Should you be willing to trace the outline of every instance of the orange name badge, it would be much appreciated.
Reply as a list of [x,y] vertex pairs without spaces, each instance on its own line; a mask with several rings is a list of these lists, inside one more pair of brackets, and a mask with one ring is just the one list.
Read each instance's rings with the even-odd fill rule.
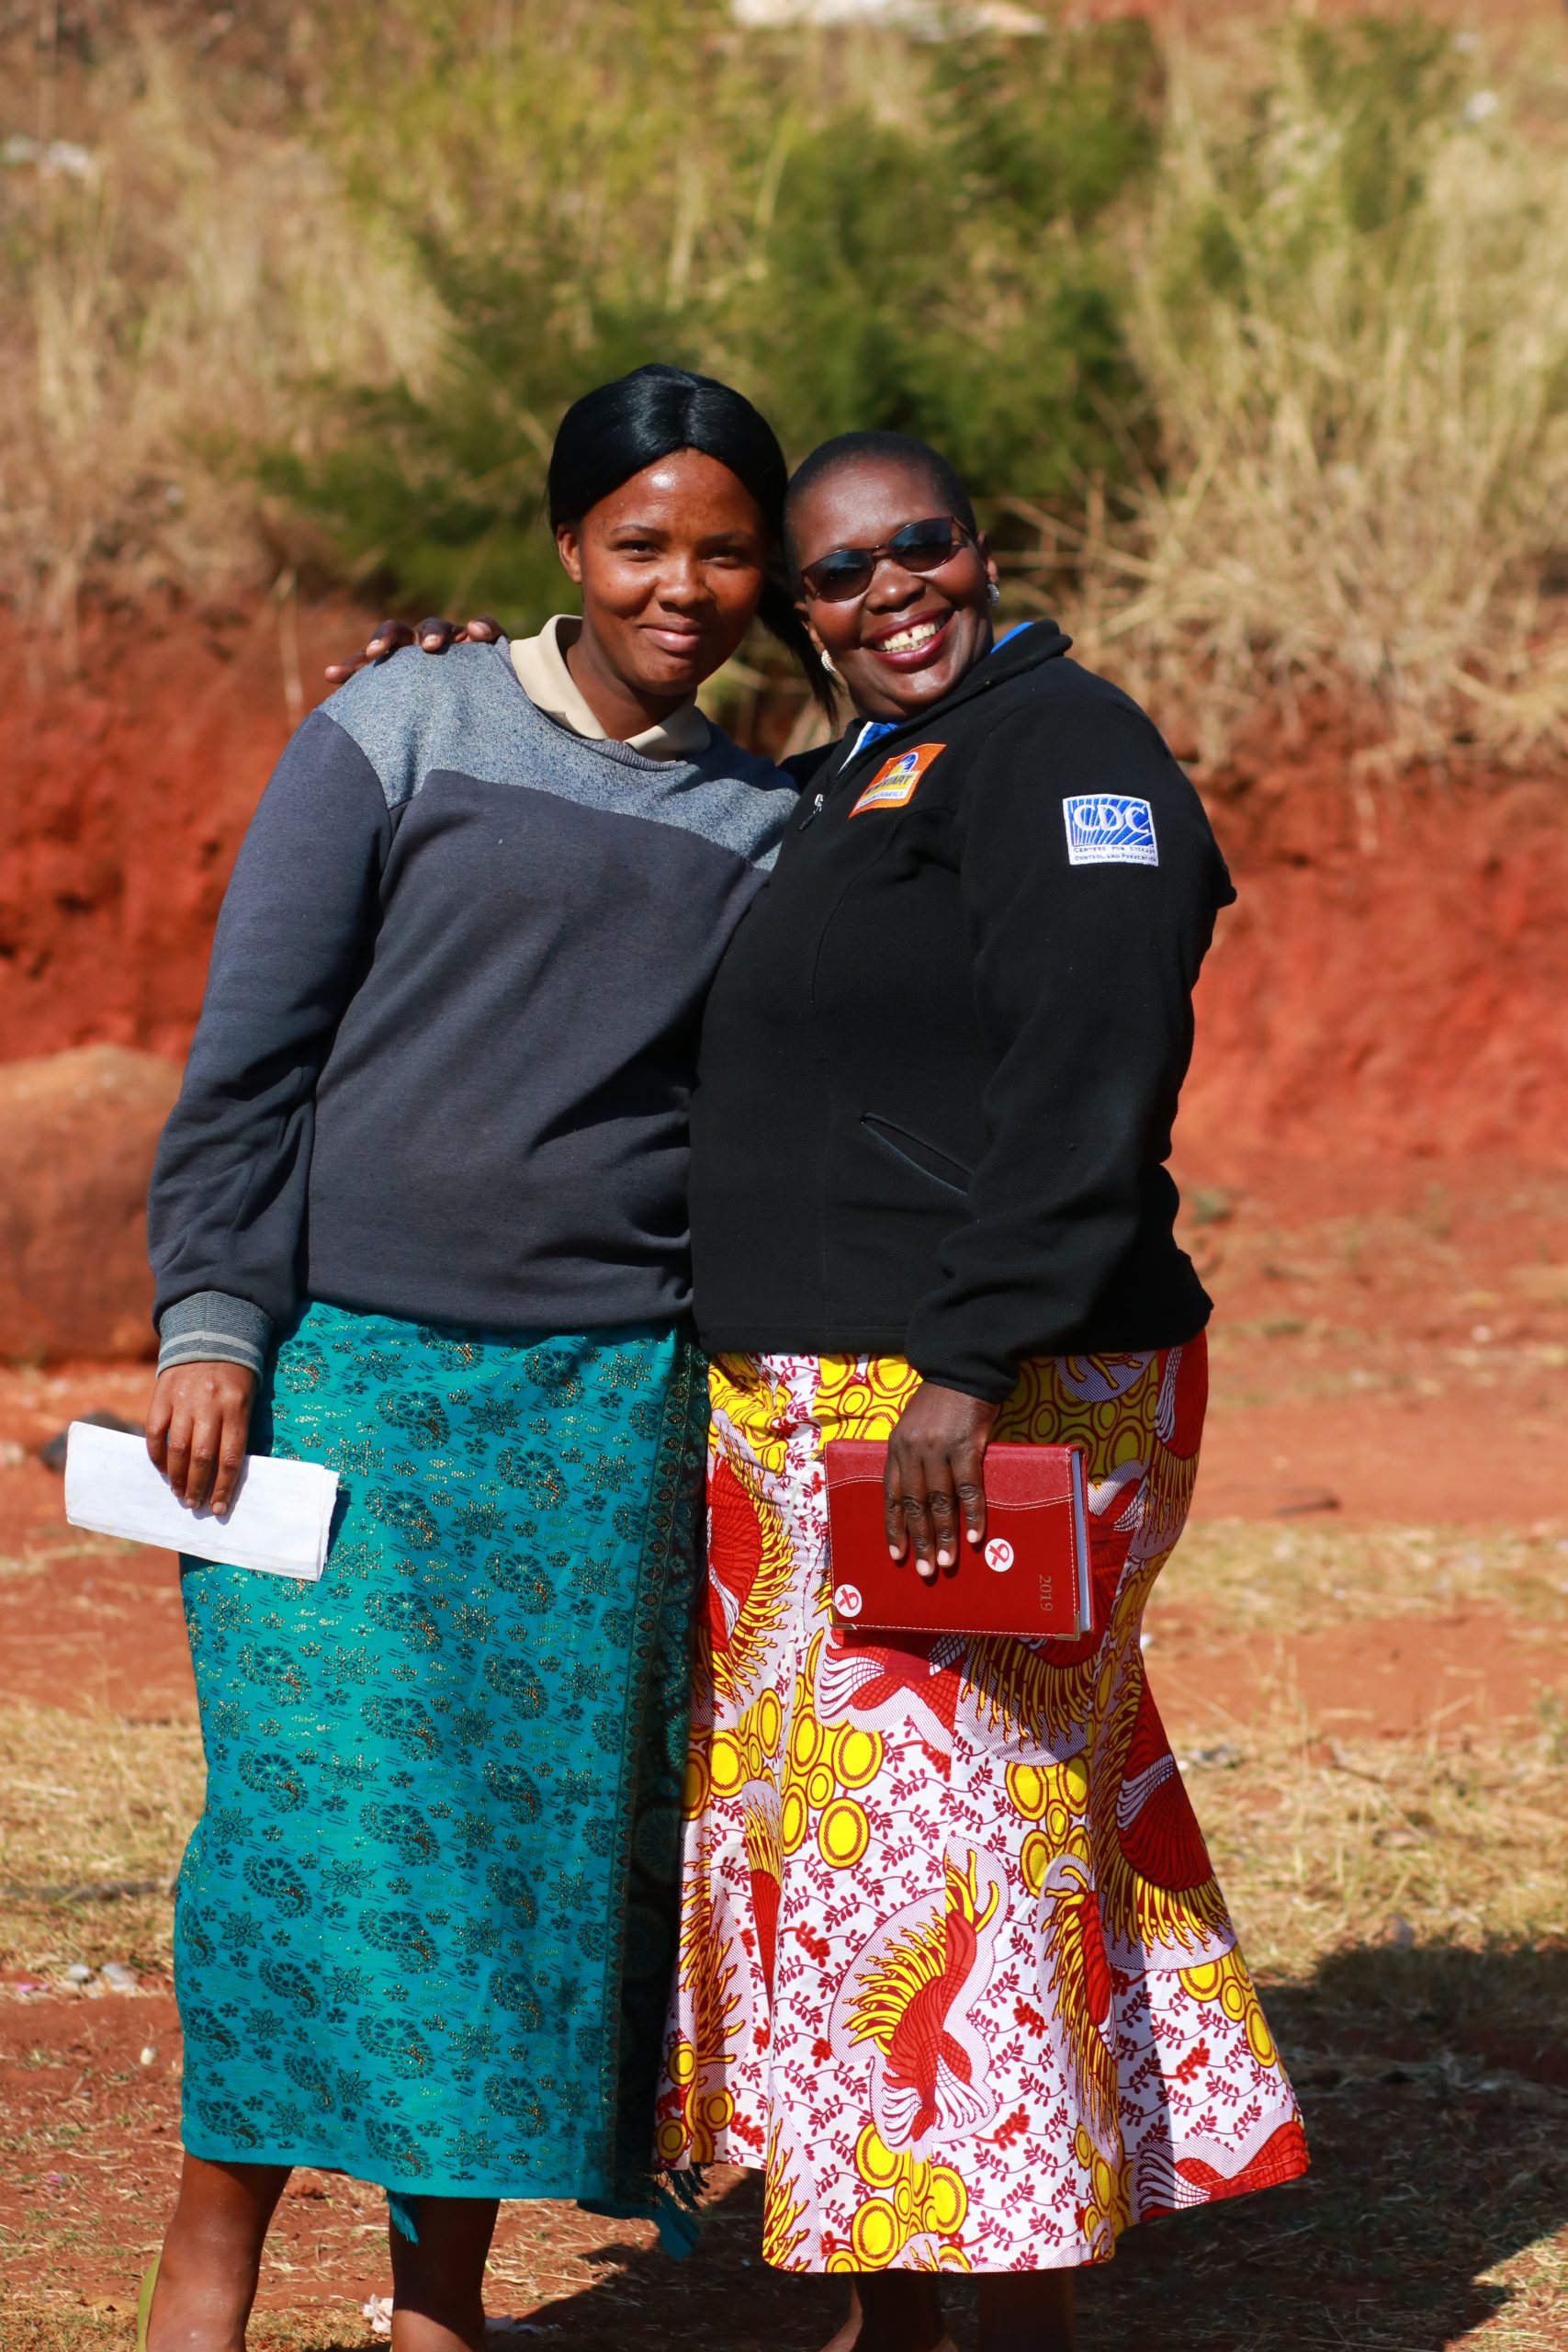
[[891,758],[868,783],[849,812],[851,818],[874,810],[902,808],[910,800],[924,772],[947,746],[939,742],[918,744]]

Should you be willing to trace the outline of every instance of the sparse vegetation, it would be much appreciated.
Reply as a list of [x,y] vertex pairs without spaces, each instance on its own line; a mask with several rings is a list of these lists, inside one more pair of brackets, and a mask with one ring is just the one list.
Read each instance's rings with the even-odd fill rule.
[[872,36],[740,35],[721,6],[522,8],[504,55],[430,27],[429,10],[398,0],[355,47],[352,93],[322,133],[355,190],[389,191],[419,270],[453,325],[421,399],[401,383],[362,392],[345,411],[353,429],[328,458],[274,462],[267,477],[323,526],[339,560],[384,570],[414,602],[440,606],[483,594],[513,617],[536,617],[558,594],[558,573],[536,519],[551,428],[567,399],[646,356],[663,356],[725,375],[764,404],[794,457],[827,434],[868,422],[915,431],[943,446],[979,490],[1077,502],[1083,481],[1125,476],[1124,438],[1140,434],[1141,392],[1124,340],[1122,292],[1102,223],[1146,177],[1155,157],[1160,70],[1152,39],[1137,20],[1011,47],[919,46]]
[[[53,1710],[8,1703],[0,1710],[0,1784],[4,1789],[5,1861],[0,1867],[0,1969],[58,1976],[72,1962],[95,1967],[112,1958],[160,1972],[171,1966],[172,1880],[201,1800],[203,1771],[199,1735],[195,1721],[136,1725],[112,1714],[85,1719]],[[116,1898],[120,1886],[137,1891]]]
[[1568,747],[1568,248],[1547,225],[1568,215],[1568,147],[1562,136],[1568,51],[1542,57],[1543,78],[1418,17],[1302,31],[1270,45],[1269,78],[1258,81],[1210,48],[1174,58],[1160,168],[1123,232],[1133,289],[1128,339],[1157,422],[1163,469],[1136,486],[1129,522],[1112,511],[1081,541],[1081,594],[1092,650],[1160,703],[1184,700],[1203,752],[1218,757],[1260,688],[1291,699],[1319,687],[1359,709],[1386,755],[1451,757],[1472,746],[1520,761]]
[[[1568,1764],[1560,1708],[1518,1722],[1352,1740],[1314,1735],[1285,1672],[1265,1684],[1246,1719],[1188,1723],[1187,1780],[1305,2110],[1315,2165],[1303,2184],[1128,2233],[1113,2266],[1082,2282],[1087,2342],[1129,2341],[1385,2352],[1463,2340],[1480,2352],[1561,2352],[1568,2253],[1561,2060],[1568,1991]],[[175,2088],[168,2049],[89,2072],[62,2047],[59,1982],[69,1963],[128,1954],[153,1990],[168,1962],[169,1903],[35,1902],[12,1913],[5,1968],[46,1979],[45,2007],[9,2010],[21,2050],[36,2018],[39,2047],[11,2069],[17,2106],[28,2063],[62,2095],[0,2132],[17,2201],[0,2220],[0,2262],[14,2282],[0,2330],[3,2352],[100,2352],[125,2340],[124,2317],[171,2187]],[[820,2342],[830,2321],[832,2282],[781,2280],[757,2267],[758,2183],[720,2174],[699,2259],[672,2269],[642,2223],[595,2222],[564,2205],[508,2205],[491,2272],[491,2307],[604,2352],[666,2345],[675,2325],[694,2345],[738,2352]],[[1348,1620],[1450,1608],[1456,1577],[1487,1592],[1499,1618],[1539,1623],[1540,1563],[1517,1535],[1292,1529],[1226,1522],[1192,1530],[1168,1572],[1173,1598],[1223,1637],[1258,1625],[1300,1626],[1314,1583]],[[8,1783],[6,1870],[28,1881],[169,1870],[200,1793],[195,1724],[145,1725],[7,1704],[0,1709],[0,1770]],[[272,2257],[254,2339],[265,2352],[365,2345],[359,2297],[382,2284],[379,2197],[361,2185],[314,2175],[302,2185],[309,2221]],[[973,2343],[973,2290],[953,2281],[958,2341]],[[1158,1689],[1160,1597],[1150,1665]]]
[[852,421],[901,424],[941,441],[987,501],[1009,554],[1013,609],[1062,608],[1086,651],[1145,694],[1210,763],[1224,758],[1261,690],[1287,701],[1323,687],[1349,703],[1382,755],[1529,759],[1568,742],[1568,63],[1560,29],[1467,38],[1419,17],[1206,25],[1201,43],[1155,33],[1137,18],[1032,36],[921,40],[863,29],[741,32],[720,0],[529,0],[478,11],[407,0],[309,15],[278,4],[249,24],[174,8],[72,56],[14,42],[0,114],[0,563],[15,607],[67,628],[78,597],[333,574],[421,607],[485,598],[514,620],[535,618],[558,592],[536,500],[554,418],[585,383],[655,352],[716,368],[766,403],[793,454]]

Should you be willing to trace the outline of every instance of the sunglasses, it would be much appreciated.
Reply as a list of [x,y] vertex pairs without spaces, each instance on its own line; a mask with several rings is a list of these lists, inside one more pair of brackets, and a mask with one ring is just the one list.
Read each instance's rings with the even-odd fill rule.
[[890,558],[906,571],[919,574],[930,574],[953,559],[964,545],[975,545],[974,535],[953,517],[942,515],[911,522],[896,532],[888,540],[873,547],[838,548],[802,569],[799,575],[804,593],[812,600],[831,603],[849,600],[866,593],[882,559]]

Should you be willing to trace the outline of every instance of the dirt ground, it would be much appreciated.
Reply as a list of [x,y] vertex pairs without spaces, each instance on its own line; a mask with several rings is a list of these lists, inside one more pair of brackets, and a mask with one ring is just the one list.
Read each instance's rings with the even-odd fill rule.
[[[1228,1165],[1222,1182],[1202,1166],[1182,1164],[1185,1238],[1217,1303],[1211,1336],[1213,1394],[1193,1525],[1237,1521],[1348,1531],[1382,1526],[1521,1532],[1568,1565],[1568,1174],[1504,1173],[1493,1163],[1337,1168],[1292,1160]],[[62,1524],[60,1479],[39,1464],[35,1449],[82,1409],[139,1416],[150,1389],[144,1366],[111,1363],[0,1371],[0,1546],[20,1557],[0,1582],[0,1694],[158,1723],[194,1706],[172,1562],[166,1555],[82,1539]],[[1510,1623],[1483,1590],[1437,1618],[1371,1620],[1377,1635],[1348,1646],[1337,1629],[1292,1633],[1285,1647],[1309,1703],[1368,1704],[1377,1726],[1405,1733],[1459,1700],[1489,1715],[1525,1712],[1568,1670],[1560,1638]],[[1168,1715],[1247,1714],[1278,1655],[1269,1635],[1214,1623],[1188,1541],[1149,1616]]]
[[[1213,1401],[1194,1524],[1148,1614],[1149,1667],[1303,2093],[1317,2164],[1303,2188],[1131,2233],[1115,2266],[1084,2284],[1087,2343],[1400,2347],[1568,2346],[1568,1991],[1560,1861],[1568,1730],[1568,1176],[1451,1163],[1345,1168],[1300,1157],[1233,1163],[1212,1152],[1183,1164],[1188,1238],[1216,1296]],[[83,1364],[0,1374],[0,1716],[15,1732],[10,1785],[35,1809],[1,1872],[13,1916],[0,1939],[0,2268],[4,2352],[125,2343],[137,2275],[155,2244],[177,2166],[179,2035],[167,1971],[167,1874],[200,1781],[173,1562],[73,1533],[60,1520],[61,1486],[34,1450],[80,1409],[140,1410],[144,1368]],[[609,2346],[808,2346],[823,2340],[839,2301],[831,2282],[780,2278],[759,2265],[756,2182],[719,2173],[699,2256],[672,2270],[641,2230],[551,2206],[506,2209],[491,2277],[498,2338]],[[379,2196],[353,2182],[301,2174],[286,2197],[253,2336],[261,2346],[371,2342],[361,2304],[389,2286]],[[116,1790],[90,1838],[74,1817],[75,1756]],[[1496,1821],[1502,1839],[1472,1901],[1471,1825]],[[136,1989],[115,1993],[96,1971],[118,1957]],[[954,2323],[966,2341],[973,2312],[961,2284]]]

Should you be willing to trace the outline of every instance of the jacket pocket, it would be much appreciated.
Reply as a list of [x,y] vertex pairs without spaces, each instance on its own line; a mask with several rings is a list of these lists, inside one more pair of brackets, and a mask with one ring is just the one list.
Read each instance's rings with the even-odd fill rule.
[[878,1144],[911,1169],[961,1197],[966,1193],[973,1170],[920,1136],[879,1114],[865,1113],[861,1115],[861,1125]]

